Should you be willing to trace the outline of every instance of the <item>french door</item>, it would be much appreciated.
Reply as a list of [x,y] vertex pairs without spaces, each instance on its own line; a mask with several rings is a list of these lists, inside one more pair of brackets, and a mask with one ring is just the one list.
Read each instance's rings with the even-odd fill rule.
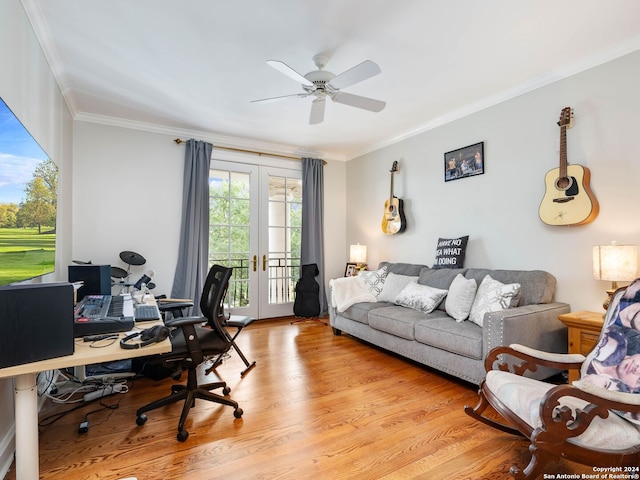
[[292,315],[296,281],[299,277],[302,199],[301,171],[297,170],[212,160],[210,172],[210,214],[209,265],[216,263],[233,267],[234,271],[230,284],[228,298],[229,309],[232,313],[248,315],[258,318],[268,318]]

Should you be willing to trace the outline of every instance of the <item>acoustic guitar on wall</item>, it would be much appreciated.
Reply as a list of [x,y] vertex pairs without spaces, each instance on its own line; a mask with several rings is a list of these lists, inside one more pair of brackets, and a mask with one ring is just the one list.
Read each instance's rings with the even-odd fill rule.
[[599,205],[590,188],[590,172],[588,168],[578,165],[567,165],[566,129],[572,127],[572,111],[570,107],[566,107],[562,110],[558,124],[560,128],[560,158],[559,167],[551,170],[545,175],[545,185],[546,191],[539,208],[539,215],[542,221],[548,225],[557,226],[584,225],[595,219],[599,212]]
[[406,227],[406,221],[403,209],[403,200],[398,198],[394,194],[394,173],[398,171],[398,162],[394,161],[391,169],[390,192],[389,199],[385,201],[384,212],[381,227],[382,225],[382,231],[386,234],[396,234],[405,231]]

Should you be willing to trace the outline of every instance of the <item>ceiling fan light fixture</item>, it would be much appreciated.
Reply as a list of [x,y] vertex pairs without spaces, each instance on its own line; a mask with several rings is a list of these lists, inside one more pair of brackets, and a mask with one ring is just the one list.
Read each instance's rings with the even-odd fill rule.
[[373,112],[379,112],[386,106],[385,102],[370,98],[342,92],[342,89],[381,73],[380,67],[370,60],[366,60],[338,75],[324,69],[330,57],[323,54],[313,56],[313,61],[318,69],[307,73],[303,76],[283,62],[275,60],[270,60],[266,63],[300,84],[305,93],[275,97],[252,101],[259,102],[294,96],[305,97],[311,95],[315,97],[312,104],[309,124],[317,124],[323,122],[326,96],[330,97],[335,102]]

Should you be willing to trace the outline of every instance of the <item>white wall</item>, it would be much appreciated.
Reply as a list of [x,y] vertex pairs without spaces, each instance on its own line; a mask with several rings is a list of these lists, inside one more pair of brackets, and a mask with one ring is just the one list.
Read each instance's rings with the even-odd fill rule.
[[[74,163],[73,190],[75,198],[73,240],[73,258],[127,268],[118,256],[121,251],[132,250],[144,256],[148,262],[142,267],[132,267],[132,278],[149,269],[155,270],[156,292],[170,294],[177,260],[182,204],[182,185],[185,147],[174,142],[175,135],[152,133],[126,128],[76,121],[74,125]],[[340,257],[340,262],[330,262],[326,275],[328,279],[342,274],[345,260],[343,247],[345,240],[345,163],[332,161],[327,163],[325,170],[325,228],[328,233],[325,251],[326,258]],[[257,163],[274,162],[254,155],[213,153],[216,159]],[[282,166],[289,164],[299,168],[299,161],[281,161]]]
[[[3,72],[0,76],[0,95],[59,168],[59,187],[57,237],[58,245],[56,265],[66,265],[71,257],[71,218],[72,202],[70,184],[72,161],[72,124],[70,115],[19,0],[3,0],[0,4],[0,63]],[[0,380],[0,428],[0,477],[4,477],[12,461],[15,448],[14,440],[13,395],[12,380]],[[55,273],[47,276],[44,281],[66,279],[66,272],[57,269]]]
[[[375,265],[384,260],[433,264],[437,238],[470,235],[465,266],[476,267],[548,270],[558,279],[556,299],[570,303],[574,310],[600,310],[609,283],[592,279],[591,246],[616,240],[620,243],[640,243],[640,223],[634,207],[640,204],[640,165],[636,138],[640,124],[640,51],[611,62],[348,162],[347,169],[347,243],[360,242],[369,246],[369,263]],[[567,130],[568,163],[583,165],[591,170],[591,187],[600,205],[600,214],[591,224],[573,227],[551,227],[539,220],[538,208],[544,193],[544,174],[559,163],[559,128],[557,123],[562,107],[574,107],[574,127]],[[443,153],[481,141],[485,142],[485,174],[444,183]],[[389,171],[394,160],[399,160],[400,170],[395,179],[396,195],[404,199],[408,225],[406,233],[385,237],[380,228],[384,203],[389,191]]]
[[157,285],[157,292],[170,294],[176,264],[182,204],[182,183],[184,159],[184,145],[176,145],[171,136],[118,127],[74,121],[74,160],[73,190],[75,198],[73,240],[73,259],[127,268],[118,256],[121,251],[134,251],[144,256],[148,262],[143,266],[132,268],[132,279],[136,279],[150,268],[155,271],[154,281]]

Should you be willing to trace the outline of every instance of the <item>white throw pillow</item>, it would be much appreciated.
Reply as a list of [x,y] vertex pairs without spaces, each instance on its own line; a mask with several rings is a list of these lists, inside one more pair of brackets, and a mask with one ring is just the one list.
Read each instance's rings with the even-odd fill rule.
[[468,318],[476,295],[477,285],[475,279],[467,279],[461,274],[457,274],[451,284],[445,302],[445,310],[447,314],[458,322],[462,322]]
[[482,327],[485,313],[498,311],[508,309],[514,296],[518,294],[520,290],[520,284],[516,283],[506,285],[491,278],[490,275],[486,275],[478,289],[468,319]]
[[361,277],[365,284],[372,294],[378,297],[381,292],[388,273],[387,270],[387,266],[386,265],[381,268],[377,270],[373,271],[360,271],[358,275]]
[[400,293],[409,282],[416,282],[419,277],[417,276],[409,276],[396,274],[389,272],[386,278],[381,292],[376,299],[380,302],[389,302],[394,303],[398,294]]
[[417,282],[410,282],[405,287],[398,295],[396,299],[396,304],[414,309],[424,313],[429,313],[433,311],[444,298],[447,294],[447,290],[438,289],[433,287],[418,284]]

